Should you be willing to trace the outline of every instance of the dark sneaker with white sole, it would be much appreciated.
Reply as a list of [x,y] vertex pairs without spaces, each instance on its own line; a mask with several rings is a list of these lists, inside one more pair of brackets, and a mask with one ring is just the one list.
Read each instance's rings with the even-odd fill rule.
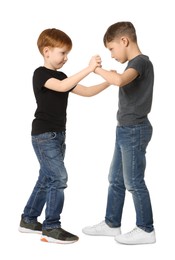
[[46,242],[56,243],[65,244],[73,243],[79,240],[79,237],[75,235],[68,232],[61,228],[54,228],[56,229],[51,229],[43,230],[42,233],[41,241]]
[[42,234],[42,225],[41,223],[37,221],[37,222],[28,223],[26,222],[22,219],[21,219],[19,228],[18,229],[20,232],[25,233],[31,233]]

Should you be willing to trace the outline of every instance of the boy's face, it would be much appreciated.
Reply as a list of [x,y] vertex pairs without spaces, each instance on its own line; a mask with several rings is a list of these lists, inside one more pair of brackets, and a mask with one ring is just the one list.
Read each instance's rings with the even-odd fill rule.
[[126,42],[124,38],[124,37],[120,38],[117,38],[110,42],[108,42],[106,43],[106,47],[108,48],[111,53],[111,57],[115,59],[116,60],[121,63],[125,63],[127,61],[126,48],[127,44],[126,46]]
[[46,47],[44,52],[44,56],[45,64],[51,69],[55,70],[59,69],[66,63],[68,59],[68,55],[69,51],[68,48],[63,46],[64,47],[58,48],[60,47]]

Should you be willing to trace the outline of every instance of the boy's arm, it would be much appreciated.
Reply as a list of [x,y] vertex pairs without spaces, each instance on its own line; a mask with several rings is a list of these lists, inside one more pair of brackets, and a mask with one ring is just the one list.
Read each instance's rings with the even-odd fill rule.
[[139,72],[132,68],[130,68],[126,70],[121,74],[116,72],[117,71],[108,71],[102,68],[99,67],[95,69],[95,73],[101,76],[102,77],[108,82],[112,85],[115,85],[119,87],[122,87],[133,81],[135,78],[139,76]]
[[63,92],[69,91],[70,89],[76,85],[83,79],[92,72],[94,72],[94,71],[97,66],[101,66],[101,60],[100,56],[97,55],[92,57],[89,63],[89,66],[77,73],[63,80],[59,80],[55,78],[51,78],[47,80],[44,86],[49,89],[56,91]]
[[77,85],[72,91],[72,93],[82,96],[86,97],[90,97],[95,95],[106,89],[106,88],[110,86],[111,85],[107,82],[103,82],[103,83],[88,87],[81,85]]

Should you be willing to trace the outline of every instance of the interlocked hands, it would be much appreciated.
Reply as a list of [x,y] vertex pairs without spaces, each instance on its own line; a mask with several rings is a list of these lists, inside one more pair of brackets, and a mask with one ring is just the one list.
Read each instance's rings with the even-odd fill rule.
[[89,63],[89,66],[93,72],[94,72],[97,67],[102,67],[101,63],[102,63],[101,57],[98,55],[96,55],[92,57]]

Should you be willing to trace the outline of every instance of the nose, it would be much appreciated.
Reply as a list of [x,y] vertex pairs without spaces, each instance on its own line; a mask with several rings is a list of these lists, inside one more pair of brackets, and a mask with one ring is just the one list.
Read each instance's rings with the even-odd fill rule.
[[64,59],[66,62],[68,59],[68,58],[67,54],[65,54]]

